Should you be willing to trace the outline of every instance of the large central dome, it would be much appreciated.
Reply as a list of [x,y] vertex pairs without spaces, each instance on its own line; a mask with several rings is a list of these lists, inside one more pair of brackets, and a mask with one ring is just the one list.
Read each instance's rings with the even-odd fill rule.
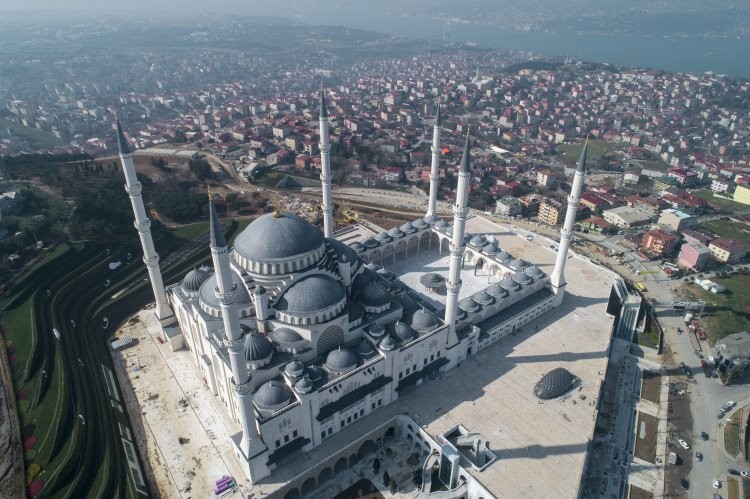
[[321,257],[325,249],[323,234],[318,228],[298,216],[288,213],[283,213],[278,215],[272,214],[263,215],[251,223],[236,239],[234,245],[235,258],[240,265],[250,271],[274,274],[298,270],[311,264]]

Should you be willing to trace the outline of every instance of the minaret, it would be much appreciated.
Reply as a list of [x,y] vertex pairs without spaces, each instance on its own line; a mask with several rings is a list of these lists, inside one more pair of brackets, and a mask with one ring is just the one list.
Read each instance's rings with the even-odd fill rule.
[[229,262],[229,254],[224,235],[213,202],[210,200],[210,246],[216,279],[216,290],[219,300],[232,373],[232,388],[236,396],[242,433],[239,440],[235,439],[242,462],[247,461],[250,480],[254,483],[270,474],[264,459],[257,459],[266,449],[257,431],[251,393],[250,374],[245,356],[244,335],[239,322],[238,312],[235,307],[235,287]]
[[319,127],[320,139],[319,146],[321,153],[321,173],[320,177],[322,184],[322,206],[324,221],[324,237],[329,238],[333,237],[333,206],[331,186],[330,152],[329,133],[329,121],[326,103],[322,85],[321,85],[319,105]]
[[174,320],[174,315],[168,303],[159,266],[159,258],[154,246],[150,231],[151,222],[147,216],[142,198],[142,187],[137,178],[131,152],[118,119],[116,123],[118,136],[119,154],[126,181],[125,189],[130,198],[135,218],[134,225],[139,235],[144,255],[143,260],[146,265],[156,303],[155,313],[162,326],[171,324]]
[[447,291],[445,314],[445,321],[449,327],[449,338],[455,338],[457,310],[458,306],[458,295],[461,287],[460,272],[462,267],[465,248],[464,238],[466,221],[469,210],[468,206],[469,182],[470,173],[469,168],[469,147],[470,135],[467,133],[462,160],[460,165],[456,199],[453,207],[454,217],[454,223],[452,237],[450,245],[450,256],[449,273],[446,285]]
[[588,139],[586,140],[578,162],[572,185],[571,192],[568,198],[567,208],[564,225],[561,230],[561,237],[555,265],[554,269],[550,277],[550,283],[553,292],[557,295],[555,301],[555,306],[559,305],[563,299],[566,282],[564,276],[564,270],[567,258],[567,254],[572,240],[575,221],[584,183],[584,175],[586,166],[587,146]]
[[437,210],[436,206],[437,202],[439,176],[440,146],[441,124],[440,109],[439,103],[436,107],[436,112],[433,130],[432,159],[430,177],[429,203],[425,221],[432,222],[437,220]]

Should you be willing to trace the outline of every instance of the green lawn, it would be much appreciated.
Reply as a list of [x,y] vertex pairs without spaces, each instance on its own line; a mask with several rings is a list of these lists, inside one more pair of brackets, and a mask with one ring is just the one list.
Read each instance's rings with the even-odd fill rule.
[[713,281],[724,286],[728,289],[728,293],[714,294],[706,291],[694,284],[686,284],[683,289],[687,299],[701,299],[712,305],[707,305],[702,318],[708,330],[709,341],[713,345],[720,339],[730,334],[750,329],[750,275],[737,274],[724,278],[718,277],[711,278]]
[[724,432],[724,443],[727,453],[731,456],[737,456],[740,452],[740,416],[743,411],[739,410],[726,421]]
[[276,185],[287,173],[285,172],[274,170],[268,170],[261,175],[253,182],[255,183],[269,187],[275,187]]
[[[604,154],[615,151],[617,149],[617,145],[601,140],[589,140],[587,154],[587,159],[592,161],[599,160]],[[557,150],[565,154],[563,162],[566,163],[575,163],[579,158],[584,144],[561,144],[557,146]]]
[[644,169],[651,170],[666,172],[670,167],[668,164],[660,160],[633,160],[632,163]]
[[721,210],[729,212],[736,212],[750,209],[747,205],[735,202],[731,200],[714,196],[713,191],[707,190],[701,190],[699,191],[693,191],[693,194],[700,198],[716,205]]
[[50,146],[63,145],[64,141],[50,134],[35,128],[18,125],[4,118],[0,118],[0,128],[11,128],[14,134],[22,137],[41,146]]
[[182,226],[170,231],[172,235],[180,239],[187,241],[191,241],[204,232],[208,230],[208,222],[200,222],[192,224]]
[[727,237],[741,241],[750,247],[750,225],[730,220],[719,219],[705,222],[700,225],[702,227],[707,229],[720,236]]

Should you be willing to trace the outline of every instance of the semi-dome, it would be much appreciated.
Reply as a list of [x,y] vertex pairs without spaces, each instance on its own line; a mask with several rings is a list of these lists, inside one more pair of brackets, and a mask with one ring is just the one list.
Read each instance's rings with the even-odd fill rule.
[[502,279],[498,284],[502,287],[510,292],[512,291],[516,291],[520,288],[520,284],[514,280],[509,277],[505,277],[507,278]]
[[306,315],[325,310],[338,304],[345,299],[345,292],[343,286],[337,281],[325,275],[312,275],[301,280],[292,285],[282,296],[275,308],[280,311],[293,315]]
[[391,242],[392,238],[388,233],[384,232],[380,232],[375,236],[376,240],[377,240],[382,243]]
[[201,268],[197,268],[192,270],[186,274],[182,282],[182,287],[187,291],[192,292],[196,292],[200,290],[201,285],[212,275],[207,271]]
[[288,328],[282,327],[275,329],[272,333],[272,338],[276,341],[283,344],[296,343],[302,341],[303,339],[301,335],[295,331]]
[[520,284],[526,285],[532,283],[532,278],[528,276],[528,275],[521,271],[515,273],[512,277],[512,279]]
[[486,239],[483,235],[475,235],[477,236],[473,236],[470,240],[470,244],[471,244],[476,247],[482,247],[488,245],[488,243]]
[[373,238],[371,237],[363,241],[362,244],[366,249],[371,249],[375,248],[379,246],[379,242]]
[[343,373],[349,371],[357,366],[357,355],[349,349],[338,346],[340,347],[329,352],[326,358],[325,367],[329,370],[336,373]]
[[413,314],[411,322],[411,327],[418,332],[427,332],[433,330],[438,324],[438,319],[433,313],[422,308],[423,309],[418,310]]
[[400,226],[400,230],[406,234],[411,234],[417,231],[416,230],[416,229],[411,223],[407,222]]
[[545,276],[544,272],[542,270],[535,266],[530,266],[524,270],[524,273],[529,276],[535,279],[537,279],[541,278]]
[[529,264],[529,263],[524,260],[520,259],[513,259],[509,264],[510,268],[514,270],[521,270],[530,265]]
[[386,351],[390,351],[395,349],[397,345],[396,344],[395,340],[389,335],[385,337],[385,338],[381,340],[379,345],[382,350]]
[[256,392],[253,397],[254,402],[260,409],[271,410],[275,410],[287,405],[291,399],[291,394],[285,384],[277,381],[270,381],[263,384]]
[[435,224],[435,227],[439,229],[443,230],[448,227],[448,223],[445,221],[441,219],[442,220],[438,220]]
[[284,368],[284,372],[289,376],[293,378],[297,378],[303,375],[304,371],[304,365],[299,361],[295,359],[288,363]]
[[375,322],[368,327],[368,331],[373,337],[378,338],[382,337],[385,333],[385,329],[383,325],[378,322]]
[[421,230],[425,229],[429,227],[429,224],[423,219],[418,219],[411,223],[416,229]]
[[381,307],[390,303],[390,295],[384,286],[376,282],[371,282],[360,292],[358,298],[361,303],[367,307]]
[[498,248],[496,243],[492,243],[487,245],[482,248],[482,253],[486,254],[487,255],[494,255],[498,253],[499,252],[499,248]]
[[505,297],[508,293],[506,289],[497,284],[493,284],[487,288],[486,288],[485,292],[491,296],[496,298],[500,298]]
[[513,256],[509,253],[505,251],[500,251],[495,257],[498,261],[503,262],[508,262],[512,260],[513,260]]
[[307,375],[312,382],[316,382],[323,378],[324,372],[320,366],[316,365],[312,365],[307,368]]
[[564,368],[556,368],[551,371],[543,375],[541,379],[534,385],[534,394],[541,399],[550,399],[555,398],[563,394],[569,390],[578,382],[578,378]]
[[297,381],[294,385],[294,389],[299,393],[310,393],[313,388],[313,383],[311,379],[306,375]]
[[374,352],[374,348],[372,344],[363,337],[357,345],[357,353],[361,356],[365,357],[370,355]]
[[460,309],[466,312],[473,313],[477,312],[481,310],[481,306],[476,302],[470,298],[467,298],[460,301],[458,305]]
[[471,299],[479,304],[484,306],[492,304],[494,302],[494,298],[484,291],[480,291],[475,293],[471,297]]
[[245,335],[245,346],[244,344],[246,359],[249,361],[256,361],[268,358],[273,352],[273,347],[269,340],[266,337],[256,333],[249,333]]
[[239,255],[254,262],[276,263],[280,260],[288,259],[318,250],[324,243],[324,238],[320,229],[298,216],[290,213],[282,213],[278,214],[267,214],[258,218],[237,236],[234,243],[234,251]]
[[364,251],[365,251],[365,247],[359,242],[354,242],[350,244],[350,246],[354,251],[358,253]]
[[388,231],[388,233],[391,237],[395,239],[404,237],[404,232],[399,229],[400,228],[394,227]]
[[415,333],[413,329],[407,324],[401,321],[397,321],[394,326],[394,330],[396,335],[401,342],[406,342],[411,341],[415,337]]
[[359,260],[356,251],[351,247],[343,243],[336,239],[329,239],[328,242],[334,250],[336,254],[339,261],[348,261],[353,264],[354,264]]

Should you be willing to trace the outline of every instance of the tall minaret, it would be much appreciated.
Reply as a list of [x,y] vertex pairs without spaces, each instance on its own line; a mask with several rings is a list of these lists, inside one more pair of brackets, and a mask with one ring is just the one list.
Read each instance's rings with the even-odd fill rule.
[[586,166],[587,146],[588,139],[586,140],[578,162],[572,185],[571,192],[568,198],[567,208],[564,225],[561,230],[561,238],[554,269],[550,277],[550,282],[553,292],[557,295],[555,301],[555,306],[559,305],[563,299],[566,282],[564,276],[564,270],[567,258],[567,255],[572,239],[575,221],[584,183],[584,175]]
[[330,157],[329,128],[329,121],[327,108],[323,89],[321,84],[319,111],[319,127],[320,139],[319,146],[321,153],[321,167],[322,197],[323,195],[322,205],[324,221],[324,236],[330,239],[333,235],[333,210],[334,206],[332,201],[331,180]]
[[439,176],[440,148],[441,123],[440,110],[439,103],[436,107],[436,112],[433,130],[432,157],[430,179],[429,204],[425,219],[429,222],[437,221],[437,210],[436,206],[437,202]]
[[151,222],[147,216],[142,198],[142,187],[137,178],[131,152],[118,119],[116,123],[118,137],[119,153],[126,181],[125,189],[130,198],[135,218],[134,225],[139,235],[144,255],[143,260],[146,265],[156,302],[155,313],[162,326],[168,325],[174,321],[174,315],[168,303],[159,266],[159,258],[154,246],[150,231]]
[[238,313],[235,307],[235,287],[229,261],[229,254],[224,235],[213,202],[210,200],[210,246],[216,279],[216,287],[219,300],[232,373],[232,388],[237,398],[242,435],[237,443],[242,458],[241,462],[247,461],[250,480],[254,483],[270,474],[264,459],[256,459],[267,450],[257,431],[251,393],[250,376],[245,354],[244,342],[245,338],[239,322]]
[[469,210],[468,206],[469,180],[470,175],[469,168],[469,147],[470,135],[467,133],[462,160],[460,165],[456,199],[453,207],[454,217],[453,233],[450,245],[450,256],[449,273],[446,285],[447,291],[445,314],[445,321],[449,327],[449,337],[455,338],[455,332],[458,302],[458,296],[461,285],[460,272],[462,267],[465,248],[464,238],[466,221]]

